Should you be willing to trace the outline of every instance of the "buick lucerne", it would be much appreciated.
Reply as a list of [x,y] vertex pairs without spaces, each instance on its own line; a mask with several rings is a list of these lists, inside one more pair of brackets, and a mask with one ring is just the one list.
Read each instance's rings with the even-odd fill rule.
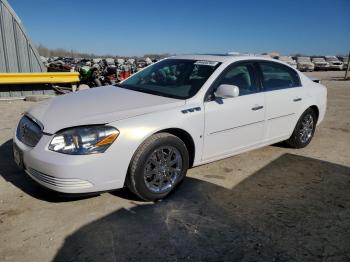
[[56,97],[40,103],[26,112],[20,120],[13,139],[14,157],[16,162],[33,180],[47,188],[64,193],[84,193],[106,191],[126,187],[143,199],[150,201],[164,198],[183,180],[189,168],[235,155],[250,150],[283,141],[293,148],[302,148],[308,145],[313,137],[316,127],[323,119],[326,111],[327,92],[323,84],[315,82],[287,64],[277,60],[250,56],[226,55],[186,55],[167,58],[147,67],[115,86],[94,88]]

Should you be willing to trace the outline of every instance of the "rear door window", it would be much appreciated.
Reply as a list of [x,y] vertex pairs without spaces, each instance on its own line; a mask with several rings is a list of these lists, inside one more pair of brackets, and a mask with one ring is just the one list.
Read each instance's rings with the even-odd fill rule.
[[297,87],[301,86],[300,79],[297,72],[291,68],[282,64],[271,62],[259,62],[260,67],[262,75],[262,82],[264,91],[270,91],[289,88]]

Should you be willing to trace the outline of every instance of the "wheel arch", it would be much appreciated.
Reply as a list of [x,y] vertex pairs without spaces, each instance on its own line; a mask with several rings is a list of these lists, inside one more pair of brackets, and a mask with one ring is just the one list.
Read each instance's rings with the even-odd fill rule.
[[316,115],[316,123],[318,121],[319,117],[319,109],[317,105],[313,105],[309,107],[310,109],[314,110],[314,111]]
[[166,128],[168,129],[163,129],[158,131],[155,133],[153,134],[162,133],[169,133],[177,137],[182,140],[185,144],[187,148],[189,155],[189,167],[191,168],[193,165],[195,157],[195,145],[194,141],[192,137],[188,132],[183,129],[179,128]]

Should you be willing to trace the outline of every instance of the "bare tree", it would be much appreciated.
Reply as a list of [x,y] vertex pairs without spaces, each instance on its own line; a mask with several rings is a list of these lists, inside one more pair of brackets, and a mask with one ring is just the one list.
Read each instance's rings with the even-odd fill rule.
[[[79,52],[73,49],[69,50],[67,50],[63,48],[59,48],[51,49],[40,43],[36,46],[38,51],[41,56],[50,57],[62,57],[83,58],[98,58],[96,57],[105,58],[110,58],[114,57],[129,58],[131,57],[137,59],[139,58],[135,56],[121,56],[109,54],[101,55],[99,55],[91,53],[91,54],[87,53]],[[159,59],[170,56],[170,54],[146,54],[145,53],[144,58],[149,57],[152,59]]]

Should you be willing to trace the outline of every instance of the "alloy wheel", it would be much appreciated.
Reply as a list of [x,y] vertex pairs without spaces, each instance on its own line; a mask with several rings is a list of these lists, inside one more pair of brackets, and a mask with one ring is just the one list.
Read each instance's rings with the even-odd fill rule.
[[313,134],[314,126],[314,122],[313,118],[311,114],[306,114],[303,118],[301,122],[301,125],[299,131],[299,137],[300,141],[304,144],[308,142],[311,138]]
[[149,157],[146,162],[144,170],[144,180],[145,184],[149,190],[153,193],[162,193],[170,191],[174,187],[176,182],[182,171],[183,160],[179,150],[172,146],[166,146],[155,149]]

